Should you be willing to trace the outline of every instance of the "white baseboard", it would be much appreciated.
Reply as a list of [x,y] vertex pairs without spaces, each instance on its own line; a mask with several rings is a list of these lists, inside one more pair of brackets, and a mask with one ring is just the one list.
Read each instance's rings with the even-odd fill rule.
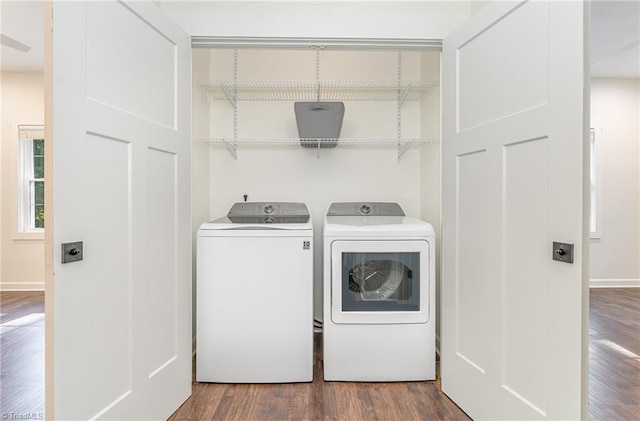
[[26,282],[22,283],[16,282],[4,282],[0,284],[0,291],[45,291],[45,282]]
[[640,287],[640,279],[590,279],[590,288],[625,288]]

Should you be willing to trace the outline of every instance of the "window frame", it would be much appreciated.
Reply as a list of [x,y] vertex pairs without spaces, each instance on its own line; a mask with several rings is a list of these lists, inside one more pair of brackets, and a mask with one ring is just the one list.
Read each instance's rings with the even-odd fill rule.
[[[42,182],[44,187],[45,180],[44,176],[37,179],[34,173],[35,168],[34,161],[34,140],[44,140],[44,125],[18,125],[18,133],[17,156],[18,160],[17,199],[17,219],[16,230],[14,238],[19,239],[44,239],[44,227],[36,227],[36,207],[39,205],[35,203],[35,199],[36,183]],[[44,162],[44,154],[42,158]],[[40,205],[44,206],[44,202]]]
[[601,191],[600,160],[601,153],[599,152],[600,146],[596,134],[596,129],[592,128],[590,130],[590,217],[590,233],[589,235],[590,239],[601,239],[602,237],[601,211],[602,209],[600,201],[602,196]]

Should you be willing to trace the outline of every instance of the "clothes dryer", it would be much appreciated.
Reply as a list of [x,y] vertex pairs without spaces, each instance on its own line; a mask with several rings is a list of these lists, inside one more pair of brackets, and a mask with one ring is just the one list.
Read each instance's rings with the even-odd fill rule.
[[225,217],[200,225],[197,238],[197,337],[196,380],[203,382],[242,383],[265,383],[308,382],[313,380],[313,233],[311,217],[306,205],[299,203],[273,203],[241,202],[233,205]]
[[435,236],[433,228],[429,223],[407,216],[398,203],[348,203],[331,203],[324,220],[323,359],[325,380],[344,381],[411,381],[435,379]]

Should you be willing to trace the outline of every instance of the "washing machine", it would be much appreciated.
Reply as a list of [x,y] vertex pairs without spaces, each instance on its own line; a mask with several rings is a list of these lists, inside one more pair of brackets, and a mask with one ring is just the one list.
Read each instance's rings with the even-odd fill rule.
[[407,216],[398,203],[332,203],[325,214],[323,232],[324,257],[323,316],[323,351],[324,379],[328,381],[418,381],[435,380],[435,236],[433,228],[429,223]]
[[241,202],[233,205],[226,216],[201,225],[197,234],[197,264],[196,295],[197,311],[196,380],[200,382],[241,383],[274,383],[309,382],[313,380],[313,232],[311,216],[305,203],[276,203]]

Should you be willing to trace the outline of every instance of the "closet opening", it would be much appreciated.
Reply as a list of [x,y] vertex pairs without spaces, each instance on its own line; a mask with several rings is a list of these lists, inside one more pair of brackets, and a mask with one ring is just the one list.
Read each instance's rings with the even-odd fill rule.
[[[369,40],[264,40],[194,37],[192,43],[193,100],[192,111],[192,178],[194,247],[197,228],[200,224],[225,215],[233,203],[243,201],[286,201],[306,203],[311,213],[315,232],[322,233],[322,218],[331,202],[360,201],[397,202],[405,209],[408,215],[431,223],[436,230],[438,249],[440,229],[440,59],[441,41]],[[319,139],[310,146],[300,137],[295,112],[295,102],[343,102],[344,112],[339,138]],[[314,242],[314,317],[318,328],[322,322],[322,235],[316,235]]]

